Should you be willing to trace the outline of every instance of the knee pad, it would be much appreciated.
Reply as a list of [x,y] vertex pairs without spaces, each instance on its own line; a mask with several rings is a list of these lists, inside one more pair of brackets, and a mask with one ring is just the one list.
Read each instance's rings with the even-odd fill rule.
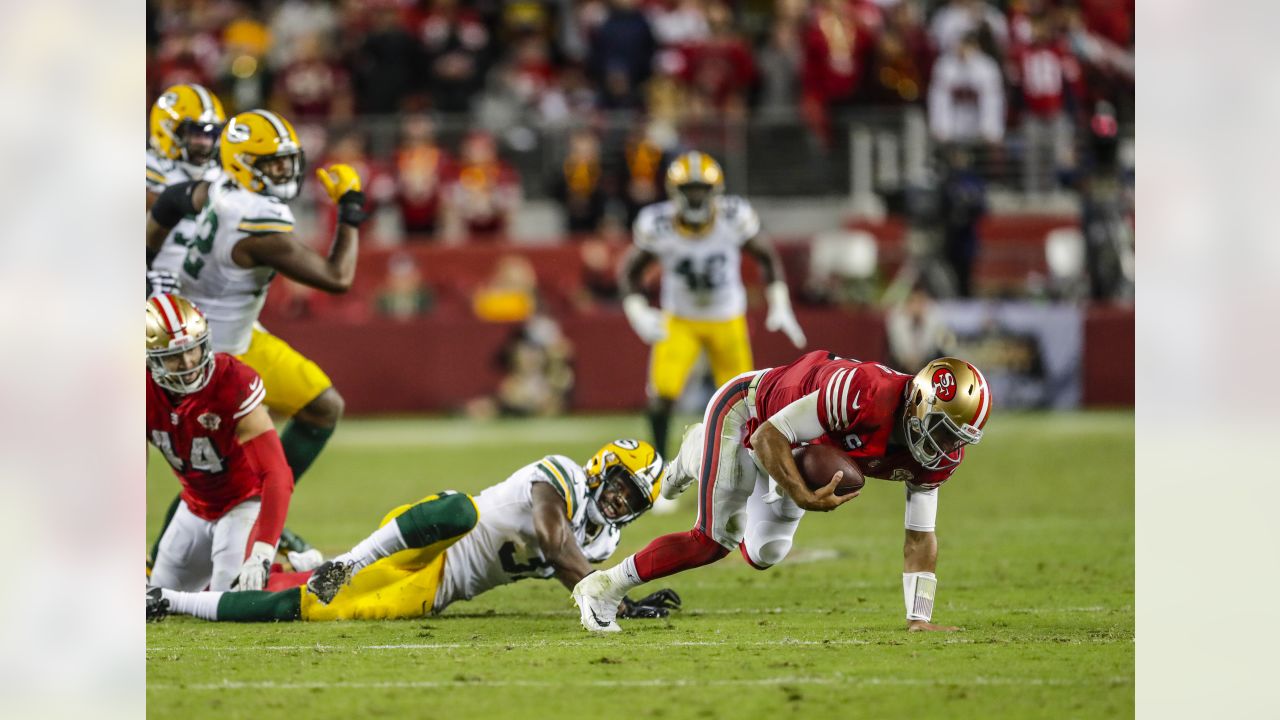
[[783,561],[788,554],[793,544],[791,536],[784,536],[754,541],[749,537],[739,546],[744,557],[751,566],[759,570],[764,570]]
[[414,505],[395,518],[401,533],[409,547],[426,547],[439,541],[464,535],[472,530],[478,522],[478,512],[473,500],[468,494],[452,493]]

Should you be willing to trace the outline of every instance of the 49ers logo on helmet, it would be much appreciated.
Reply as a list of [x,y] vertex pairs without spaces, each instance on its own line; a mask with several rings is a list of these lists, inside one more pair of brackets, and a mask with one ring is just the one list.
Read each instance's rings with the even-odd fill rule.
[[944,401],[949,401],[955,398],[957,391],[957,381],[950,369],[944,367],[936,370],[932,377],[932,383],[937,399]]

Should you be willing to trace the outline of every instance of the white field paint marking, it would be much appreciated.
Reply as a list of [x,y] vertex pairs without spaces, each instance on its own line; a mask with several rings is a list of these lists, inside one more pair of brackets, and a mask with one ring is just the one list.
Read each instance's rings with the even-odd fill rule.
[[188,684],[148,683],[148,691],[203,690],[245,690],[383,689],[486,688],[562,688],[567,687],[599,688],[696,687],[718,686],[727,687],[809,685],[959,686],[1084,686],[1133,684],[1133,677],[1115,676],[1095,679],[979,676],[961,679],[858,676],[835,676],[831,677],[781,677],[713,680],[678,678],[671,679],[589,680],[558,682],[522,680],[442,680],[355,682],[338,681],[334,682],[316,681],[299,682],[226,680],[216,683],[192,683]]

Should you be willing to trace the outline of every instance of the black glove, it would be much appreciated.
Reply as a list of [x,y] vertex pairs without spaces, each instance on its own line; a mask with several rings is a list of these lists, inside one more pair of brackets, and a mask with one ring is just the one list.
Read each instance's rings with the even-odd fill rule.
[[166,270],[148,270],[146,274],[147,290],[147,299],[162,294],[177,294],[181,288],[180,278],[177,274]]
[[356,190],[350,190],[342,195],[338,203],[338,215],[339,223],[353,226],[358,228],[363,221],[367,219],[369,214],[364,210],[365,198],[363,192]]
[[623,608],[619,615],[620,618],[645,619],[666,618],[672,609],[677,610],[681,608],[681,599],[675,591],[668,588],[664,588],[649,595],[638,601],[633,601],[628,598],[623,598]]

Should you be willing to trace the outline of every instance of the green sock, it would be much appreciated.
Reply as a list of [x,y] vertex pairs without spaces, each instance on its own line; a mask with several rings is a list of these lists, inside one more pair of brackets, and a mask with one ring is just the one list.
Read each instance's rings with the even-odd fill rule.
[[256,591],[224,592],[218,602],[217,621],[248,622],[291,621],[300,619],[301,593],[297,587],[276,592]]
[[334,432],[336,427],[322,427],[293,418],[289,421],[281,435],[281,441],[287,462],[293,472],[295,485],[299,482],[301,478],[321,452]]
[[474,504],[469,496],[457,493],[452,493],[412,506],[394,519],[408,547],[413,548],[426,547],[442,540],[463,535],[475,527],[479,517]]
[[181,495],[175,496],[167,511],[161,528],[150,550],[150,558],[153,563],[158,555],[158,548],[160,541],[171,522],[181,500]]

